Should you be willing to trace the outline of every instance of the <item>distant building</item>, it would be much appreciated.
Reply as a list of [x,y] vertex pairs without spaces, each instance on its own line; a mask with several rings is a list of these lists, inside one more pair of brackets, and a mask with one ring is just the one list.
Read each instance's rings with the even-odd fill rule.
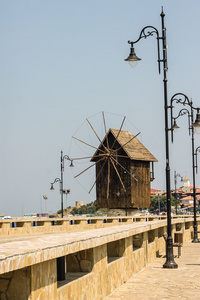
[[[183,205],[193,205],[194,200],[193,197],[193,185],[190,184],[190,180],[187,175],[186,175],[182,182],[183,182],[183,186],[176,188],[176,191],[174,190],[171,191],[171,195],[175,197],[180,200],[180,204]],[[161,190],[155,189],[151,189],[151,195],[155,196],[158,194],[166,195],[166,193],[165,191],[161,192]],[[197,205],[200,205],[200,187],[196,187],[196,201]]]
[[78,208],[84,205],[84,202],[82,201],[76,201],[76,207]]
[[191,192],[190,180],[189,179],[187,176],[187,174],[183,180],[183,187],[182,188],[183,192],[187,193],[190,192]]
[[164,192],[158,189],[151,189],[151,195],[157,196],[158,195],[162,195],[166,193],[164,190]]

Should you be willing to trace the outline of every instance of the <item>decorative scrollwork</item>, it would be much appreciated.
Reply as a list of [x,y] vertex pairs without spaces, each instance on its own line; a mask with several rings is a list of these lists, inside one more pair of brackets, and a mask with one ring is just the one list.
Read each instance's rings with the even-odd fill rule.
[[59,182],[61,182],[61,179],[60,178],[56,178],[52,184]]
[[[136,43],[141,39],[143,38],[145,39],[150,36],[153,36],[154,32],[157,36],[157,39],[159,39],[159,33],[157,29],[155,27],[151,26],[147,26],[142,29],[138,39],[135,41],[134,42],[128,41],[128,43],[132,45]],[[148,29],[152,29],[151,31]]]
[[178,116],[173,118],[174,120],[179,118],[181,116],[188,114],[188,116],[190,116],[190,112],[186,109],[182,109],[178,112],[180,113],[177,115]]
[[192,107],[192,101],[188,100],[190,99],[184,94],[182,93],[178,93],[174,95],[173,95],[171,99],[171,107],[174,101],[177,103],[179,103],[183,105],[190,105],[188,106]]

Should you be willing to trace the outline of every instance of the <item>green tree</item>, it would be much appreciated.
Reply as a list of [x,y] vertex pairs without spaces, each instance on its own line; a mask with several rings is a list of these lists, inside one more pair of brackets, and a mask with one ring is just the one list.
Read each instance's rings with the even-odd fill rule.
[[[159,211],[159,204],[160,206],[160,211],[165,211],[166,213],[167,209],[167,203],[166,196],[151,196],[151,206],[150,211]],[[175,197],[171,196],[171,206],[176,206],[176,202],[178,206],[180,203],[180,201],[175,199]]]

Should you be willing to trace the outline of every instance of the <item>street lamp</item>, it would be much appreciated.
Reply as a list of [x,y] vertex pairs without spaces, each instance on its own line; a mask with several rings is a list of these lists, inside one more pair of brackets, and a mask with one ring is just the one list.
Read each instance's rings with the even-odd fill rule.
[[176,206],[176,216],[177,214],[177,196],[176,189],[177,181],[177,177],[181,178],[181,181],[183,181],[183,177],[178,173],[177,174],[175,170],[174,173],[174,178],[175,192]]
[[63,190],[63,192],[66,196],[66,205],[67,215],[68,217],[68,213],[67,202],[67,195],[70,194],[70,189],[66,189],[68,190]]
[[61,200],[61,216],[63,219],[63,194],[66,194],[66,191],[70,191],[68,190],[64,190],[63,187],[63,180],[64,164],[64,159],[66,159],[70,161],[70,167],[74,167],[73,162],[73,160],[68,157],[70,156],[66,155],[63,156],[63,151],[61,151],[61,176],[60,178],[56,178],[52,184],[51,182],[51,186],[50,190],[54,191],[54,184],[58,182],[60,182],[60,186]]
[[[179,128],[177,124],[176,125],[176,121],[180,116],[187,115],[188,115],[189,132],[189,136],[191,133],[192,139],[191,137],[192,145],[192,158],[193,178],[193,195],[194,215],[194,226],[193,224],[194,232],[193,243],[198,243],[197,227],[196,212],[196,198],[195,177],[195,162],[194,141],[194,132],[198,134],[200,134],[200,121],[199,108],[194,107],[193,104],[192,100],[190,101],[188,97],[185,94],[181,93],[176,93],[176,94],[172,96],[170,104],[171,116],[171,131],[172,143],[173,141],[173,130]],[[181,109],[176,117],[173,117],[173,115],[174,103],[183,105],[184,106],[189,106],[190,108],[190,113],[189,110],[185,108]],[[194,111],[195,110],[197,110],[196,118],[195,123],[193,119]]]
[[162,194],[156,194],[156,196],[158,197],[158,201],[159,215],[159,219],[160,217],[160,196],[161,198]]
[[47,195],[43,195],[43,199],[46,200],[45,203],[45,210],[47,214],[47,202],[48,198]]
[[[166,29],[164,25],[164,19],[165,15],[162,8],[161,16],[162,30],[162,35],[160,38],[158,30],[152,26],[147,26],[142,29],[139,37],[136,41],[132,42],[133,41],[127,41],[131,45],[131,49],[129,57],[124,61],[127,61],[135,67],[135,63],[140,60],[136,55],[134,50],[133,45],[140,41],[142,38],[146,39],[147,37],[156,35],[157,42],[158,60],[158,69],[160,75],[160,64],[163,63],[163,72],[164,94],[164,98],[165,120],[165,133],[166,155],[166,182],[167,204],[167,229],[166,252],[166,261],[163,267],[166,268],[176,268],[179,266],[174,262],[173,249],[173,245],[171,221],[171,212],[170,177],[169,154],[169,147],[168,130],[169,132],[168,123],[168,111],[167,106],[168,108],[167,99],[167,73],[168,69],[167,62],[167,54],[166,33]],[[162,42],[163,57],[164,58],[160,59],[160,39]]]

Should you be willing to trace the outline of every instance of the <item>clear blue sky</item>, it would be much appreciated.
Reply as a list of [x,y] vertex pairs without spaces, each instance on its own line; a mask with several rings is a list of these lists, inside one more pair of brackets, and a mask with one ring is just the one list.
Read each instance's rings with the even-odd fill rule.
[[[168,73],[168,94],[170,99],[173,94],[181,92],[192,98],[195,106],[200,106],[199,96],[200,92],[199,80],[200,66],[199,18],[200,4],[199,0],[188,1],[182,0],[167,1],[155,0],[127,1],[111,0],[107,1],[77,0],[42,0],[19,1],[0,1],[0,79],[1,83],[0,96],[1,109],[0,116],[1,147],[0,152],[0,213],[19,217],[24,213],[44,211],[45,207],[42,195],[48,195],[47,209],[54,212],[60,209],[59,185],[57,184],[53,193],[49,192],[50,184],[55,178],[60,176],[60,150],[73,157],[71,138],[86,118],[93,116],[102,111],[111,112],[105,116],[111,127],[119,126],[122,116],[118,123],[114,123],[115,115],[128,116],[127,128],[135,134],[141,130],[140,140],[159,161],[155,168],[155,180],[151,186],[165,190],[165,165],[163,77],[158,75],[156,41],[155,36],[141,41],[135,47],[137,55],[143,59],[133,71],[124,60],[129,54],[128,40],[136,40],[143,26],[151,25],[161,30],[160,12],[163,5],[166,16],[165,21],[167,31],[169,72]],[[186,173],[192,182],[191,138],[188,134],[187,118],[183,116],[178,124],[181,128],[175,137],[175,142],[170,148],[171,187],[174,188],[173,177],[174,169],[184,177]],[[65,188],[71,188],[71,193],[68,197],[68,205],[73,205],[76,200],[82,200],[86,203],[95,200],[95,195],[90,196],[73,177],[66,160],[65,163]],[[92,119],[94,126],[99,127],[98,115]],[[200,146],[200,137],[196,136],[195,147]],[[200,186],[200,179],[198,174],[195,182]],[[94,169],[90,174],[94,177]]]

